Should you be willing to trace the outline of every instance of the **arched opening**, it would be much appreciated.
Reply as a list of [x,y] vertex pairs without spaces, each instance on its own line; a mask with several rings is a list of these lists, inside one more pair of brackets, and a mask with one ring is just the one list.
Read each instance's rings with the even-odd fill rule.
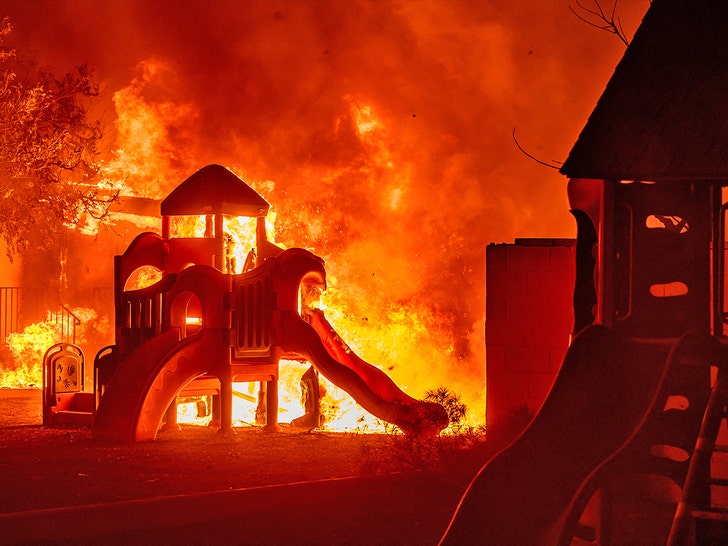
[[155,267],[150,265],[145,265],[136,269],[130,274],[125,283],[123,290],[126,291],[139,290],[150,286],[158,282],[162,279],[162,271]]
[[170,309],[170,325],[179,328],[181,333],[181,337],[185,338],[200,332],[204,326],[204,321],[202,305],[198,297],[193,292],[185,291],[176,295]]

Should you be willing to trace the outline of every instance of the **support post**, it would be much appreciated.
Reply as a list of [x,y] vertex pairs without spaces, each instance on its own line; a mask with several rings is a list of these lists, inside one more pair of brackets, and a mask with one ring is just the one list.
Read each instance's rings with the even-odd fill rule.
[[232,424],[232,379],[229,372],[219,378],[221,387],[220,394],[220,428],[217,433],[235,433]]
[[266,424],[263,429],[268,432],[280,432],[282,429],[278,422],[278,407],[279,403],[278,396],[278,379],[268,380],[266,387]]
[[165,415],[165,423],[163,427],[163,431],[170,431],[181,430],[177,420],[177,398],[175,397],[170,404],[167,409]]

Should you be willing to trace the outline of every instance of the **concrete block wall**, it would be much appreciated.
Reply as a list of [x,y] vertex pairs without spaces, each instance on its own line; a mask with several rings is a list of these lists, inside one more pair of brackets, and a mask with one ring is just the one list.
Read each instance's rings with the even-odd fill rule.
[[545,398],[557,374],[568,346],[573,325],[573,290],[575,274],[575,239],[517,239],[513,244],[489,244],[486,249],[486,424],[491,431],[507,423],[510,415],[525,408],[532,414],[536,412]]

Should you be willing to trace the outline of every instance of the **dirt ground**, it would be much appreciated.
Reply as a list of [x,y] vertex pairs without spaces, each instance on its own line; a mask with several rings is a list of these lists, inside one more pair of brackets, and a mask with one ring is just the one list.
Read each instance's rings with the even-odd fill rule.
[[0,390],[0,544],[149,544],[153,543],[291,545],[436,545],[470,479],[490,454],[482,439],[446,437],[427,442],[411,442],[402,437],[383,434],[358,434],[286,429],[280,433],[267,433],[253,427],[236,429],[235,434],[219,434],[212,428],[187,426],[178,431],[160,432],[156,441],[129,445],[92,440],[89,428],[51,428],[42,426],[40,390]]

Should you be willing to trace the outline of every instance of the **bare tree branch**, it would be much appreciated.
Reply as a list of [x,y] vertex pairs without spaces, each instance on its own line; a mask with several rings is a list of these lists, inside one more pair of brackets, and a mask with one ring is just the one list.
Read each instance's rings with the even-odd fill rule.
[[512,137],[516,145],[521,152],[529,158],[538,163],[547,167],[558,170],[563,163],[554,160],[550,163],[540,160],[534,156],[529,153],[521,146],[516,137],[516,130],[515,126],[512,132]]
[[576,0],[576,4],[581,11],[590,15],[583,15],[569,4],[569,10],[578,18],[587,24],[596,28],[613,34],[628,47],[629,41],[626,37],[620,19],[616,14],[617,0],[614,0],[610,15],[607,14],[600,3],[600,0],[590,0],[595,4],[593,8],[588,7],[584,4],[585,0]]

